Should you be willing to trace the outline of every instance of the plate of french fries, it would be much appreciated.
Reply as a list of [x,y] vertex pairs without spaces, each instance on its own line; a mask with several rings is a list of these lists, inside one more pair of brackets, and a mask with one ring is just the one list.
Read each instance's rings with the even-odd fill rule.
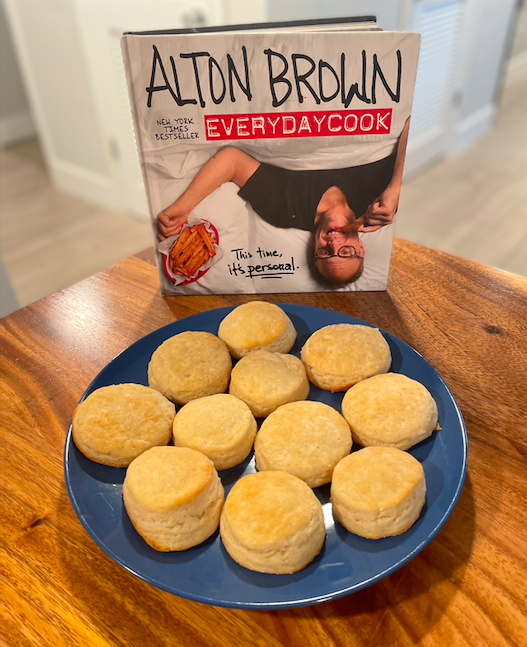
[[167,239],[159,249],[164,255],[164,266],[167,276],[176,284],[182,285],[194,282],[201,278],[222,256],[221,250],[218,245],[219,237],[217,230],[210,222],[203,220],[194,220],[185,224],[177,236]]

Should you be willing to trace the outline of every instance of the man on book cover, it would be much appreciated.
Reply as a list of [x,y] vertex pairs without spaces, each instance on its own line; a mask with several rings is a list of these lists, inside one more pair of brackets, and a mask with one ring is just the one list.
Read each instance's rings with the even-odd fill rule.
[[399,200],[409,124],[408,119],[394,150],[388,157],[375,162],[348,168],[295,171],[260,162],[242,151],[231,147],[223,148],[205,164],[185,191],[170,205],[158,214],[159,236],[161,240],[178,234],[192,212],[199,203],[226,182],[232,182],[240,188],[238,195],[249,203],[256,213],[268,223],[282,229],[296,228],[313,233],[307,254],[311,268],[317,278],[330,285],[340,286],[358,279],[362,274],[364,263],[364,247],[359,237],[358,232],[371,233],[388,224],[393,223]]

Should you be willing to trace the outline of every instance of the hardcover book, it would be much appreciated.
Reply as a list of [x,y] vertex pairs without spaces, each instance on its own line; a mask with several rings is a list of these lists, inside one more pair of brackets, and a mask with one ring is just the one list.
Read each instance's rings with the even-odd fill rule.
[[139,156],[150,208],[161,287],[163,295],[380,290],[387,289],[395,217],[398,206],[418,58],[419,34],[382,32],[371,18],[275,25],[258,25],[188,31],[125,33],[122,42]]

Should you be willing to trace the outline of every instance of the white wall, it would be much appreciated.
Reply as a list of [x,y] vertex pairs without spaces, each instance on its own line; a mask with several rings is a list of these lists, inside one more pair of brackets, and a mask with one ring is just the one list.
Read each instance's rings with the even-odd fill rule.
[[399,18],[401,6],[401,0],[268,0],[269,21],[281,21],[322,18],[349,17],[367,15],[377,16],[377,22],[383,30],[399,30]]
[[40,138],[48,167],[56,183],[60,188],[105,206],[115,204],[113,182],[110,176],[102,132],[97,117],[71,0],[4,0],[11,26]]
[[34,135],[35,129],[14,48],[3,4],[0,1],[0,146],[6,146],[17,143]]
[[267,0],[224,0],[225,24],[248,24],[258,22],[267,22],[269,19],[268,4]]

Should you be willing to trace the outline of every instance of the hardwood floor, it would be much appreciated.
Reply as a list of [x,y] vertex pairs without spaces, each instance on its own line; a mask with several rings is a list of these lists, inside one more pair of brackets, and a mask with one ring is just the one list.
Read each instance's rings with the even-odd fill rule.
[[[492,131],[467,151],[445,160],[418,176],[404,183],[396,227],[398,237],[504,270],[527,276],[527,131],[523,117],[527,114],[527,77],[508,84],[501,99],[498,122]],[[32,141],[0,152],[0,252],[19,302],[23,306],[85,278],[152,244],[150,223],[123,214],[106,211],[58,191],[49,180],[37,141]]]
[[150,223],[124,214],[105,210],[59,191],[51,182],[47,174],[37,141],[31,141],[0,152],[0,253],[21,307],[79,281],[151,245],[153,240]]

